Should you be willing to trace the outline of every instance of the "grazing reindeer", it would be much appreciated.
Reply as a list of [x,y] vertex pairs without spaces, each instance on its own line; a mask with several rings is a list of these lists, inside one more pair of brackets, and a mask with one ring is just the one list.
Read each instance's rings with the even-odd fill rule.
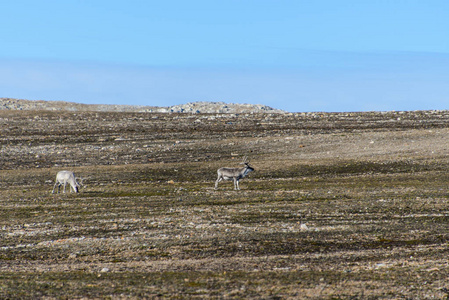
[[234,190],[240,190],[239,185],[239,180],[245,177],[246,175],[255,170],[249,165],[249,161],[247,161],[246,155],[241,164],[244,164],[245,166],[241,168],[221,168],[217,170],[218,177],[215,183],[215,189],[219,188],[218,187],[218,183],[223,180],[233,180],[234,182]]
[[77,181],[74,173],[70,171],[61,171],[57,173],[56,180],[52,193],[54,193],[57,185],[58,187],[58,194],[60,191],[60,186],[63,185],[63,193],[65,193],[66,186],[67,182],[70,186],[71,190],[73,189],[74,192],[77,193],[79,192],[79,188],[78,190],[79,185]]

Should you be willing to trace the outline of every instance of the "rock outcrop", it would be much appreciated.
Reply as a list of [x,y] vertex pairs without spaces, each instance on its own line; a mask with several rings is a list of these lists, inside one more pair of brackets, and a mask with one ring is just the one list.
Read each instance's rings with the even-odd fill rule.
[[0,98],[0,110],[48,110],[57,111],[61,110],[66,111],[92,111],[115,112],[143,112],[166,113],[189,113],[193,114],[198,113],[286,113],[284,111],[260,104],[240,104],[220,102],[196,102],[166,107],[131,105],[117,105],[95,104],[84,104],[72,102],[56,101],[46,101],[38,100],[38,101],[7,98]]

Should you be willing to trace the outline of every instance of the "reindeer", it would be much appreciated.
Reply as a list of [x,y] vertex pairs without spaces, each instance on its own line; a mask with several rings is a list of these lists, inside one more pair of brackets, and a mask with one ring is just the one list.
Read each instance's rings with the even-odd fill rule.
[[241,168],[228,168],[224,167],[217,170],[218,177],[215,183],[215,189],[219,188],[218,187],[218,183],[223,180],[233,180],[234,182],[234,190],[240,190],[239,185],[239,180],[245,177],[246,175],[255,170],[249,165],[249,161],[247,161],[247,157],[245,156],[241,164],[244,164],[245,166]]
[[79,185],[76,178],[74,173],[70,171],[59,171],[56,176],[56,180],[52,193],[56,192],[55,191],[57,185],[58,187],[58,194],[60,191],[60,186],[63,185],[63,193],[65,193],[66,186],[67,182],[70,186],[71,190],[72,190],[76,193],[80,192],[79,191]]

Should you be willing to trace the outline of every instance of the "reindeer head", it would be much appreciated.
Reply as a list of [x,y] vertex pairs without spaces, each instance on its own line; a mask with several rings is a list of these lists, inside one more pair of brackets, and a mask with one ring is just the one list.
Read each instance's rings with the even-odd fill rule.
[[245,165],[248,171],[248,173],[254,171],[255,169],[248,164],[250,163],[245,163]]
[[247,173],[251,172],[255,170],[254,168],[250,166],[249,161],[247,158],[247,156],[245,156],[241,164],[245,165],[245,167],[247,170],[247,172],[245,173]]

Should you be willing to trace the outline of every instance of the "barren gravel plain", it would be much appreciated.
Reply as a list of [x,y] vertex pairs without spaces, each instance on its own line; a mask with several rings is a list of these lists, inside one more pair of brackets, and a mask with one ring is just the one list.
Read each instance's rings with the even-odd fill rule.
[[[447,299],[449,291],[449,189],[449,111],[266,114],[196,114],[112,112],[34,111],[2,110],[0,114],[1,149],[0,164],[0,299],[388,299]],[[240,182],[241,191],[234,191],[232,182],[220,183],[218,190],[214,190],[217,169],[222,166],[237,167],[246,154],[256,170]],[[55,177],[59,170],[71,170],[84,179],[80,193],[51,194]]]

